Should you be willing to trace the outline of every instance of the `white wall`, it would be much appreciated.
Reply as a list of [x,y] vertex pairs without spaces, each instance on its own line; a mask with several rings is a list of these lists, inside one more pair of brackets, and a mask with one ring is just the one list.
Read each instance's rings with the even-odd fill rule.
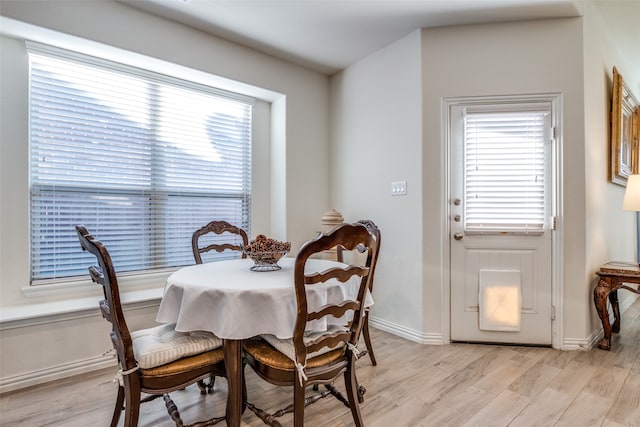
[[[425,156],[425,169],[439,171],[443,177],[447,174],[441,162],[444,137],[440,129],[441,101],[443,97],[547,93],[561,93],[563,101],[562,122],[560,132],[563,146],[562,159],[562,215],[559,222],[559,231],[564,237],[563,258],[556,258],[564,270],[563,283],[565,293],[563,316],[572,322],[565,322],[564,337],[584,338],[584,324],[588,321],[582,309],[588,302],[582,291],[584,285],[584,206],[584,135],[582,67],[582,28],[580,18],[571,18],[499,24],[444,28],[425,31],[423,55],[426,80],[430,83],[425,84],[425,143],[431,156]],[[429,203],[439,205],[447,200],[431,198]],[[432,303],[426,310],[440,311],[439,307]],[[446,230],[441,230],[440,238],[447,239]],[[439,231],[434,228],[431,235]]]
[[[29,252],[27,102],[28,76],[27,59],[22,39],[27,35],[45,38],[45,42],[109,48],[111,53],[133,52],[132,59],[139,60],[143,56],[154,59],[154,63],[166,62],[220,77],[223,84],[241,83],[233,86],[272,103],[259,103],[256,109],[260,112],[254,154],[254,190],[259,192],[253,200],[253,235],[263,233],[292,241],[293,253],[305,241],[316,236],[322,214],[329,209],[329,80],[327,76],[281,61],[260,53],[130,8],[118,2],[36,1],[3,1],[1,11],[3,36],[0,40],[1,91],[0,144],[0,305],[0,392],[114,362],[101,354],[111,347],[105,331],[106,323],[99,317],[95,296],[71,304],[62,300],[87,294],[76,289],[46,293],[29,293]],[[149,292],[132,293],[125,297],[132,329],[153,325],[158,300],[164,281],[158,276]],[[273,119],[264,123],[270,111]]]
[[[598,6],[586,2],[584,12],[584,79],[585,107],[585,152],[586,224],[586,282],[591,285],[584,288],[584,293],[588,298],[597,282],[589,280],[594,278],[598,266],[611,260],[632,262],[636,259],[636,215],[622,210],[622,204],[625,188],[608,181],[608,173],[610,138],[610,116],[612,93],[612,72],[614,65],[622,75],[627,85],[636,98],[640,99],[640,58],[632,52],[621,51],[601,15]],[[601,324],[594,307],[590,305],[584,309],[590,314],[591,323],[584,332],[588,334],[596,333]],[[618,293],[621,307],[628,306],[634,299],[634,294],[622,291]]]
[[[565,324],[564,336],[583,339],[590,320],[583,309],[590,303],[585,293],[585,246],[584,129],[582,67],[582,28],[580,18],[425,29],[385,48],[348,68],[332,78],[332,166],[333,170],[332,195],[333,205],[349,219],[365,214],[380,221],[383,235],[383,251],[380,258],[380,275],[376,274],[376,304],[371,320],[379,326],[399,329],[407,336],[421,337],[425,343],[449,336],[442,306],[448,299],[444,271],[447,267],[443,244],[448,238],[446,223],[446,170],[441,105],[444,97],[546,93],[561,93],[564,101],[563,117],[564,219],[561,223],[566,243],[563,260],[566,304],[564,315],[572,321]],[[344,183],[347,177],[354,176],[349,162],[340,160],[342,155],[357,156],[378,167],[359,175],[361,183]],[[408,179],[409,194],[405,197],[389,197],[389,183],[396,179]],[[365,202],[352,196],[358,190]],[[386,114],[394,119],[381,120]],[[419,64],[413,55],[420,55]],[[401,108],[405,116],[396,113]]]
[[[332,206],[342,213],[347,223],[363,219],[371,219],[380,227],[382,234],[381,251],[376,272],[375,295],[376,302],[372,310],[371,320],[376,326],[397,331],[404,329],[407,336],[419,341],[425,340],[422,318],[425,312],[423,304],[424,262],[422,241],[423,215],[422,147],[421,44],[420,31],[417,31],[333,76],[331,83],[332,144],[331,151],[332,179],[331,184]],[[407,181],[407,196],[391,196],[391,181]]]

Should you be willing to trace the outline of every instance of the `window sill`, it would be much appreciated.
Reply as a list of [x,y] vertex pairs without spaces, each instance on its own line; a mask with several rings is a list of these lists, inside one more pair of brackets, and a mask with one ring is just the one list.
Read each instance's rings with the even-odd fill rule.
[[[99,301],[104,298],[101,287],[87,278],[74,281],[47,284],[25,287],[21,290],[24,302],[13,305],[0,306],[0,330],[10,329],[47,323],[91,317],[99,313]],[[122,274],[118,279],[122,304],[127,309],[133,309],[156,306],[162,297],[167,277],[176,269],[169,269],[152,273],[140,274]]]
[[[64,282],[32,285],[32,286],[23,287],[21,291],[26,298],[51,298],[68,296],[67,299],[74,299],[82,297],[102,296],[101,286],[92,282],[88,277],[80,279]],[[118,274],[118,282],[120,290],[122,294],[149,289],[163,288],[167,278],[175,269],[168,269],[157,272],[137,274]]]
[[[55,321],[73,320],[90,316],[95,316],[99,309],[98,303],[104,297],[100,296],[83,297],[67,299],[60,301],[0,307],[0,330],[10,329],[48,323]],[[163,287],[138,290],[134,290],[127,292],[121,292],[121,300],[125,308],[139,308],[158,305],[163,293]]]

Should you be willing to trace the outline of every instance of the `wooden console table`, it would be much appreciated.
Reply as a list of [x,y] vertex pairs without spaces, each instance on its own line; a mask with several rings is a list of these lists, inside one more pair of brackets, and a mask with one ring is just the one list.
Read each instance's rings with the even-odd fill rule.
[[[618,333],[620,330],[620,314],[617,293],[618,289],[625,289],[640,295],[640,285],[635,288],[623,284],[626,283],[640,284],[640,268],[638,264],[633,263],[609,262],[601,267],[596,273],[599,277],[598,283],[594,290],[594,303],[603,326],[604,336],[598,343],[599,348],[605,350],[610,350],[611,346],[611,332]],[[608,297],[614,312],[614,324],[610,325],[607,303],[607,297]]]

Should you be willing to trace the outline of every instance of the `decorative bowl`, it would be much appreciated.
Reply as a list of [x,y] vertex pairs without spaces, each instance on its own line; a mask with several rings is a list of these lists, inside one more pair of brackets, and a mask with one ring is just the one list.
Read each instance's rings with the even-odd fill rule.
[[262,235],[258,235],[255,240],[251,241],[243,250],[248,257],[254,261],[254,266],[250,267],[252,271],[274,271],[282,269],[277,263],[284,255],[290,251],[291,242],[283,242],[272,239]]
[[274,271],[279,270],[282,268],[278,265],[278,261],[289,251],[282,250],[280,251],[256,252],[245,252],[249,258],[250,258],[254,261],[254,265],[250,269],[253,271]]

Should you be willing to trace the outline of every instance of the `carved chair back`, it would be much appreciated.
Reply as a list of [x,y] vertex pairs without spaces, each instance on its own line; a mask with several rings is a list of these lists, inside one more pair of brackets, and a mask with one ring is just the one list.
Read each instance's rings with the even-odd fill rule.
[[[381,234],[379,229],[373,221],[369,220],[361,220],[356,223],[364,225],[367,229],[374,237],[377,243],[377,248],[373,256],[370,273],[369,284],[369,291],[373,291],[374,276],[381,244]],[[365,316],[362,327],[362,331],[368,355],[373,365],[376,366],[377,362],[374,354],[371,336],[369,329],[369,310],[367,309],[365,313]],[[344,263],[344,249],[340,244],[337,248],[337,260]],[[355,249],[359,252],[363,252],[363,246],[359,246]]]
[[[372,261],[370,277],[370,291],[374,290],[373,289],[373,280],[376,266],[381,245],[381,233],[377,225],[371,220],[360,220],[356,223],[364,225],[375,238],[377,243],[377,249],[375,253]],[[344,253],[345,249],[339,244],[336,249],[337,251],[337,260],[340,262],[344,262]],[[364,247],[359,246],[355,249],[359,252],[364,252]]]
[[[371,266],[377,254],[377,242],[375,236],[362,224],[342,224],[329,233],[322,235],[304,244],[297,255],[294,268],[294,280],[298,309],[294,331],[293,340],[296,356],[296,363],[304,366],[307,355],[327,347],[333,348],[341,344],[356,346],[362,326],[362,321],[365,311],[364,303],[370,280]],[[352,300],[347,300],[334,304],[328,304],[314,311],[309,311],[306,294],[309,288],[326,282],[330,280],[339,282],[343,286],[349,286],[349,279],[355,276],[357,280],[357,297]],[[363,265],[350,265],[346,268],[334,267],[322,272],[318,272],[309,274],[305,273],[305,266],[309,258],[339,245],[347,250],[353,250],[360,246],[362,253],[367,253]],[[349,313],[353,315],[353,319],[349,324],[349,329],[322,335],[312,341],[304,340],[308,322],[319,320],[330,316],[340,318]]]
[[103,244],[92,236],[85,226],[77,225],[76,230],[82,249],[88,251],[96,257],[97,265],[90,266],[89,270],[92,281],[102,286],[104,298],[99,304],[102,316],[111,323],[112,329],[110,334],[112,343],[116,351],[121,368],[125,371],[134,368],[136,364],[133,351],[132,339],[124,315],[121,302],[118,281],[109,252]]
[[[195,261],[198,265],[203,263],[201,254],[214,250],[220,254],[226,250],[238,251],[242,253],[242,258],[247,258],[243,251],[243,246],[248,246],[248,236],[244,230],[231,224],[226,221],[212,221],[194,232],[192,236],[192,249]],[[220,239],[216,242],[205,244],[204,241],[207,237],[219,237],[225,233],[230,234],[231,240],[220,241]]]

